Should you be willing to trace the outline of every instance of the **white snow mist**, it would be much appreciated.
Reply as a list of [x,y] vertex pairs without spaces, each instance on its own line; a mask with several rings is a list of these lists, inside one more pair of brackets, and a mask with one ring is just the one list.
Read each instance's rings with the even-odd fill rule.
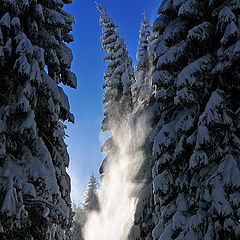
[[88,217],[85,227],[84,240],[127,240],[130,229],[133,225],[138,195],[142,184],[136,181],[136,177],[142,165],[144,158],[144,154],[141,150],[147,135],[148,126],[146,117],[142,117],[133,125],[130,118],[122,123],[122,127],[118,128],[113,134],[114,138],[114,143],[118,149],[117,153],[108,160],[108,165],[104,168],[105,175],[102,180],[100,189],[99,190],[99,196],[101,211],[92,213]]

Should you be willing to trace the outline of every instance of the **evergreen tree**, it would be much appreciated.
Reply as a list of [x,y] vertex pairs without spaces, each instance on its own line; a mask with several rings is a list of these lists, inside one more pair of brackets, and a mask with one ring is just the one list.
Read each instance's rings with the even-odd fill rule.
[[133,75],[132,62],[131,58],[128,56],[128,52],[124,43],[124,40],[120,37],[118,31],[117,33],[118,25],[114,24],[111,17],[106,12],[102,7],[98,6],[98,9],[102,14],[100,18],[100,24],[104,26],[102,30],[103,36],[101,37],[102,47],[103,50],[107,50],[108,54],[104,57],[103,61],[110,61],[104,75],[105,83],[103,87],[105,90],[103,103],[105,104],[105,110],[103,124],[102,128],[104,131],[113,129],[115,125],[119,120],[123,116],[131,112],[131,94],[130,87],[134,77]]
[[88,185],[86,190],[84,194],[83,201],[81,205],[77,207],[75,206],[73,207],[74,213],[75,211],[74,222],[72,232],[73,234],[72,239],[75,240],[82,240],[83,238],[83,231],[87,220],[88,214],[89,214],[94,211],[99,211],[100,209],[99,201],[97,193],[97,181],[93,173],[90,177]]
[[70,70],[72,58],[72,53],[65,43],[71,42],[73,38],[70,32],[75,19],[63,10],[63,5],[73,2],[69,0],[60,0],[46,1],[24,0],[15,1],[1,0],[0,17],[0,77],[1,81],[0,94],[0,206],[0,239],[68,239],[68,230],[71,225],[72,217],[70,195],[70,179],[66,171],[69,164],[69,158],[64,141],[65,134],[63,121],[67,120],[73,122],[74,118],[70,111],[67,97],[58,83],[62,83],[71,87],[76,87],[76,77]]
[[144,14],[144,18],[141,24],[139,39],[138,46],[138,50],[136,56],[138,60],[138,61],[135,66],[135,81],[132,85],[132,100],[135,106],[136,107],[144,102],[148,101],[152,94],[152,88],[150,82],[150,72],[152,64],[151,63],[150,58],[149,60],[148,49],[149,43],[151,39],[150,38],[152,34],[152,26],[150,25],[150,21],[147,17],[145,12]]
[[141,21],[140,36],[139,34],[138,50],[136,56],[138,60],[138,62],[136,65],[136,69],[138,70],[146,67],[148,63],[147,58],[147,51],[149,43],[148,37],[149,38],[150,37],[152,28],[150,24],[150,20],[147,17],[146,12],[144,12],[144,18],[142,22]]
[[103,61],[109,61],[108,67],[104,74],[105,84],[104,82],[103,88],[105,89],[103,102],[105,109],[104,115],[104,119],[102,123],[102,131],[111,131],[113,137],[109,138],[103,146],[101,151],[108,152],[107,156],[104,160],[102,165],[100,169],[100,173],[103,173],[104,169],[104,166],[106,166],[111,154],[115,154],[117,150],[113,140],[114,135],[114,131],[118,132],[117,131],[123,120],[132,110],[132,106],[131,85],[134,79],[134,74],[132,66],[132,59],[128,56],[128,52],[124,43],[124,39],[120,37],[119,33],[117,32],[118,26],[114,24],[112,19],[101,6],[97,5],[97,8],[101,14],[100,20],[100,24],[104,26],[102,30],[103,34],[101,38],[102,48],[103,50],[107,50],[108,54],[104,57]]
[[160,15],[153,24],[153,30],[160,36],[150,45],[150,51],[153,55],[155,69],[152,76],[152,82],[155,87],[155,99],[159,107],[158,122],[152,134],[154,140],[153,153],[155,160],[155,164],[152,170],[154,203],[155,207],[153,218],[155,225],[152,235],[153,239],[203,240],[240,239],[240,225],[239,220],[240,198],[239,124],[239,63],[239,21],[238,21],[240,10],[238,1],[205,1],[188,0],[178,1],[164,0],[158,11]]
[[86,191],[85,191],[82,205],[83,209],[86,213],[88,213],[92,211],[99,211],[100,208],[99,203],[97,192],[97,181],[94,175],[92,174],[90,177],[88,185]]
[[[156,105],[153,101],[153,88],[151,84],[151,73],[153,69],[153,63],[151,55],[149,53],[149,47],[155,39],[156,34],[152,32],[152,27],[149,20],[144,12],[144,19],[141,24],[138,49],[136,56],[138,60],[135,66],[135,81],[132,86],[132,91],[134,107],[131,118],[132,126],[134,126],[139,123],[140,119],[148,118],[147,126],[150,129],[155,125]],[[151,131],[148,131],[144,144],[140,147],[145,158],[141,168],[137,176],[136,181],[141,182],[142,188],[138,197],[138,202],[134,219],[134,224],[129,235],[129,239],[134,240],[145,239],[150,240],[152,235],[151,233],[154,226],[153,221],[153,213],[154,209],[153,198],[152,177],[151,172],[154,161],[151,153],[152,143],[150,135]]]

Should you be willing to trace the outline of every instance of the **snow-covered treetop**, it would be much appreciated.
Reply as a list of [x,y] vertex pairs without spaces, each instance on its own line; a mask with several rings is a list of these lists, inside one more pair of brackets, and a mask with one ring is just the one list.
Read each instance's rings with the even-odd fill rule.
[[106,12],[106,11],[100,4],[95,1],[96,7],[99,12],[103,14],[107,13]]
[[153,38],[154,38],[150,21],[147,17],[146,12],[143,13],[144,17],[144,18],[141,23],[138,45],[138,50],[136,55],[137,61],[134,68],[135,72],[135,80],[131,87],[132,91],[133,104],[136,106],[140,105],[149,101],[152,95],[152,88],[150,78],[150,70],[153,65],[153,64],[149,55],[148,52],[149,43],[152,42]]
[[87,188],[84,194],[82,206],[84,211],[90,211],[99,210],[99,202],[97,192],[97,180],[93,173],[92,174],[91,176],[90,176]]
[[[103,129],[108,130],[112,129],[108,123],[113,122],[117,119],[122,115],[127,114],[131,109],[131,95],[130,86],[133,80],[134,76],[132,65],[132,59],[128,55],[128,51],[124,42],[124,39],[120,37],[119,33],[117,31],[118,25],[114,24],[111,16],[107,14],[106,10],[97,4],[97,10],[101,13],[100,20],[100,25],[103,25],[103,30],[102,28],[103,35],[100,40],[101,40],[103,50],[107,50],[107,55],[102,59],[105,61],[110,61],[104,75],[105,83],[103,87],[105,90],[104,96],[105,110],[106,108],[105,114],[106,118],[103,121]],[[120,107],[116,108],[115,104],[120,104]],[[107,117],[107,115],[110,116],[112,117]]]
[[140,36],[139,34],[138,50],[136,56],[137,60],[138,58],[138,62],[136,65],[137,70],[142,67],[146,64],[147,54],[147,50],[149,43],[149,39],[148,39],[150,36],[152,31],[152,27],[150,23],[150,21],[147,17],[147,15],[145,11],[144,13],[144,18],[142,22],[141,21]]

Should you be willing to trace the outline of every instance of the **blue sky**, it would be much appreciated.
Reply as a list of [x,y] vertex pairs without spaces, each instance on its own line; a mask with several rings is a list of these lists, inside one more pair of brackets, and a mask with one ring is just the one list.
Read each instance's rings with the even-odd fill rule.
[[[99,25],[99,14],[96,10],[94,0],[75,0],[73,3],[65,7],[66,11],[74,15],[76,19],[76,23],[73,27],[74,43],[69,44],[74,54],[74,60],[72,66],[72,71],[76,73],[78,78],[78,86],[77,90],[66,88],[64,89],[69,98],[71,109],[75,116],[75,124],[67,124],[68,128],[67,133],[70,137],[66,139],[70,158],[70,166],[68,171],[72,179],[72,200],[77,203],[81,202],[82,194],[87,185],[89,177],[92,172],[98,177],[98,170],[104,155],[99,151],[104,137],[100,130],[103,112],[102,97],[103,92],[101,87],[104,81],[103,74],[108,64],[101,61],[106,52],[101,51],[101,44],[99,40],[101,33],[101,28]],[[125,40],[130,56],[135,60],[140,24],[143,17],[142,13],[145,9],[148,16],[152,21],[156,16],[156,12],[161,0],[123,0],[119,1],[113,0],[103,0],[99,2],[108,12],[112,16],[115,23],[119,25],[119,31],[121,35]]]

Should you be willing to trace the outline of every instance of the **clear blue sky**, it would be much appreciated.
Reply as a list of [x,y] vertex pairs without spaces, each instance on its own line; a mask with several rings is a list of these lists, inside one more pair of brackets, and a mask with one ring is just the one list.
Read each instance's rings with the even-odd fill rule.
[[[101,28],[99,25],[99,14],[96,10],[94,0],[76,0],[64,9],[74,15],[76,19],[76,23],[73,28],[73,33],[75,40],[70,46],[74,55],[74,60],[72,66],[72,71],[76,73],[78,78],[78,86],[77,90],[70,89],[64,87],[65,91],[69,97],[71,109],[75,116],[75,124],[68,124],[67,134],[70,136],[67,139],[68,149],[70,157],[70,167],[68,171],[72,179],[72,200],[77,203],[81,202],[82,194],[87,185],[89,177],[92,171],[97,177],[99,167],[104,156],[100,153],[100,147],[103,141],[103,137],[100,131],[103,110],[102,99],[103,92],[101,87],[103,83],[103,74],[107,65],[101,61],[106,53],[101,51],[101,45],[99,39],[101,35]],[[156,17],[156,12],[161,0],[123,0],[119,1],[113,0],[103,0],[99,2],[112,16],[115,23],[119,25],[119,31],[121,35],[125,40],[130,56],[135,60],[140,24],[143,17],[142,12],[146,9],[148,17],[152,20]]]

